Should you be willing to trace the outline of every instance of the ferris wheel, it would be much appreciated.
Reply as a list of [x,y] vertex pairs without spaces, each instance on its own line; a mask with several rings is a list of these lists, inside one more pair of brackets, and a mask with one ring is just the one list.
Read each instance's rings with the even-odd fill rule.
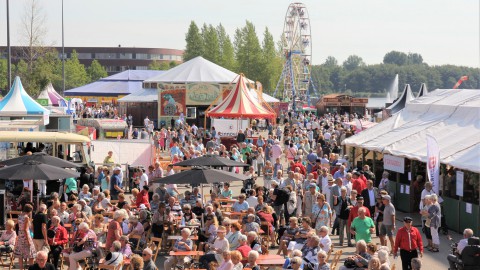
[[317,91],[311,81],[312,40],[311,35],[310,20],[306,6],[302,3],[291,3],[288,8],[285,17],[284,25],[281,43],[283,48],[283,52],[284,64],[281,76],[277,84],[274,95],[279,97],[286,101],[291,102],[293,111],[307,103],[310,105],[310,88]]

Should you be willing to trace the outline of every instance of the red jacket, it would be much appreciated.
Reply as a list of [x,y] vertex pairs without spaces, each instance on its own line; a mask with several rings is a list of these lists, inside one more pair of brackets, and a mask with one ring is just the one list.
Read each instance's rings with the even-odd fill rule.
[[138,193],[136,197],[136,205],[138,209],[142,203],[143,204],[148,208],[150,208],[149,202],[148,193],[147,191],[143,189],[143,190]]
[[54,230],[55,232],[55,236],[52,240],[52,238],[48,238],[48,244],[52,246],[55,241],[55,245],[63,245],[67,243],[68,241],[68,235],[67,231],[63,226],[59,225],[55,228],[52,226],[48,229],[50,230]]
[[300,168],[300,173],[302,173],[305,177],[306,175],[306,167],[302,164],[299,162],[295,163],[292,166],[291,171],[294,171],[295,173],[295,168],[298,168],[296,167]]
[[419,231],[416,227],[411,226],[410,233],[409,232],[405,226],[404,226],[399,229],[397,233],[393,252],[396,254],[399,248],[405,250],[410,251],[419,249],[423,254],[423,246],[422,237]]
[[356,190],[358,195],[361,195],[362,191],[366,188],[366,184],[359,178],[355,179],[352,179],[352,189]]

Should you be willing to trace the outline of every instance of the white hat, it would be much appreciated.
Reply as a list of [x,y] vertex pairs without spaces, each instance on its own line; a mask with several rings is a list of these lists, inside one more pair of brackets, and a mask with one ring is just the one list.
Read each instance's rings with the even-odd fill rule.
[[146,208],[145,204],[141,204],[140,207],[140,209],[145,210]]
[[120,170],[121,172],[122,169],[121,168],[117,166],[117,167],[114,168],[113,171]]

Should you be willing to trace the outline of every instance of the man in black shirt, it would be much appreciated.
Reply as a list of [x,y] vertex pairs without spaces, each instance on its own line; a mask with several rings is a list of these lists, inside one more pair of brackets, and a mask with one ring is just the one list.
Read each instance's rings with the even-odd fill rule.
[[47,226],[47,217],[46,212],[47,208],[45,204],[40,204],[38,211],[33,218],[33,240],[35,248],[37,252],[46,249],[48,249]]
[[36,263],[28,268],[30,270],[55,270],[55,268],[53,264],[49,263],[47,263],[48,259],[48,253],[44,251],[39,251],[37,254],[36,259]]

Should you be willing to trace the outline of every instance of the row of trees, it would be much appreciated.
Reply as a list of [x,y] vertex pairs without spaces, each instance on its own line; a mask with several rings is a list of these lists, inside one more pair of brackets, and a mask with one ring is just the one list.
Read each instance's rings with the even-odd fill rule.
[[452,88],[461,77],[466,75],[470,78],[462,84],[460,88],[476,89],[480,88],[480,69],[461,66],[450,65],[430,66],[423,62],[423,58],[420,54],[412,53],[407,54],[400,52],[393,51],[386,54],[382,64],[366,65],[361,57],[355,55],[349,56],[341,65],[334,57],[329,56],[323,64],[312,66],[312,79],[317,89],[320,89],[321,94],[335,93],[340,92],[357,96],[385,96],[387,88],[390,86],[396,74],[399,74],[399,84],[401,89],[406,84],[411,84],[412,90],[417,91],[422,83],[426,83],[429,89],[446,88],[444,89]]
[[260,43],[255,27],[251,22],[247,21],[244,27],[236,29],[234,37],[232,42],[224,27],[220,24],[217,26],[203,24],[201,30],[193,20],[186,34],[186,47],[183,58],[187,61],[198,56],[201,56],[225,68],[238,73],[242,73],[251,80],[259,81],[263,84],[263,88],[267,90],[274,89],[282,71],[282,58],[278,51],[273,36],[266,27],[263,33],[263,41]]

